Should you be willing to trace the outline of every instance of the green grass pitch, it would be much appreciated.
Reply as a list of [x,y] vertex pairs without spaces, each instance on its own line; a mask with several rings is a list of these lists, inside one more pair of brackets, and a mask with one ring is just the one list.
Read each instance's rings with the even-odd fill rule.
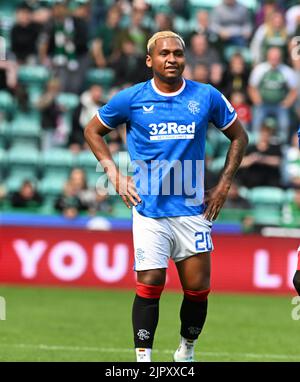
[[[111,290],[43,288],[0,286],[0,295],[6,299],[6,320],[0,321],[0,361],[134,361],[134,352],[132,348],[131,309],[134,291]],[[300,320],[293,320],[291,314],[293,307],[290,296],[270,296],[221,294],[211,293],[209,299],[209,306],[207,322],[196,347],[196,360],[201,362],[218,361],[300,361],[300,343],[299,338]],[[160,301],[160,320],[157,330],[153,355],[153,361],[171,361],[173,352],[177,347],[179,339],[179,313],[181,294],[165,290]]]

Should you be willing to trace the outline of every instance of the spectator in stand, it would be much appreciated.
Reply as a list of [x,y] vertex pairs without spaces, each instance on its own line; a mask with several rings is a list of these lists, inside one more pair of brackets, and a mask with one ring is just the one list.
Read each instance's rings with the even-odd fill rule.
[[286,160],[283,173],[286,182],[286,186],[292,188],[296,187],[300,188],[300,154],[298,142],[298,137],[297,133],[294,133],[292,137],[291,144],[287,149],[286,152]]
[[11,50],[14,54],[18,63],[21,64],[35,64],[37,56],[37,47],[39,35],[40,28],[33,20],[32,11],[30,7],[24,2],[19,5],[16,12],[16,19],[15,23],[12,28],[11,33]]
[[35,188],[33,184],[30,180],[24,180],[19,190],[13,193],[10,200],[11,204],[13,207],[22,208],[36,208],[41,206],[42,202],[42,198],[41,196]]
[[294,195],[292,200],[286,203],[283,207],[283,215],[282,213],[283,218],[283,222],[285,226],[291,226],[297,228],[299,228],[300,224],[300,187],[298,187],[294,189]]
[[118,54],[119,42],[121,30],[120,26],[121,14],[119,7],[113,5],[108,11],[105,22],[101,23],[96,31],[94,39],[92,42],[91,52],[96,66],[100,68],[103,68],[110,65],[111,62],[117,58]]
[[60,82],[57,78],[53,78],[48,81],[46,90],[41,96],[38,100],[36,104],[36,108],[41,112],[41,117],[42,135],[41,144],[42,150],[48,150],[56,145],[55,135],[59,128],[62,121],[62,113],[63,111],[57,102],[57,97],[61,89]]
[[196,81],[200,83],[208,83],[209,81],[209,70],[208,66],[203,63],[197,63],[194,67],[194,68],[192,72],[192,80]]
[[272,143],[274,127],[271,127],[271,123],[269,124],[264,124],[261,128],[257,139],[255,145],[249,145],[238,172],[237,178],[245,187],[250,188],[260,186],[268,186],[281,187],[281,170],[282,156],[281,145],[274,142]]
[[256,11],[255,18],[255,26],[258,27],[266,22],[267,19],[270,14],[281,10],[276,0],[264,0],[257,12]]
[[229,188],[228,196],[223,206],[223,213],[226,209],[231,210],[230,212],[232,215],[232,210],[239,210],[239,219],[243,227],[243,232],[250,232],[253,230],[254,222],[251,209],[252,207],[248,200],[242,196],[241,196],[240,192],[240,187],[236,179],[231,185],[230,190]]
[[85,148],[85,141],[83,133],[83,130],[87,123],[92,117],[95,113],[98,108],[105,104],[106,101],[104,99],[102,86],[95,84],[90,86],[90,88],[82,93],[80,97],[80,103],[74,111],[72,118],[72,125],[68,143],[69,147],[72,152],[76,153]]
[[136,47],[137,53],[141,55],[145,55],[147,41],[151,32],[144,26],[145,10],[140,8],[133,8],[130,16],[129,25],[121,31],[120,36],[120,45],[125,40],[130,40],[134,41]]
[[117,60],[112,63],[111,65],[115,72],[116,79],[115,83],[117,87],[125,83],[131,86],[136,83],[145,81],[151,78],[151,73],[149,69],[144,65],[144,57],[138,51],[135,42],[130,38],[122,41],[121,50],[121,54]]
[[188,1],[176,0],[169,0],[169,3],[170,7],[176,16],[179,16],[187,20],[189,20],[190,16],[189,2]]
[[108,202],[108,196],[107,192],[103,189],[100,190],[97,186],[97,192],[95,187],[91,188],[88,187],[87,182],[86,175],[83,169],[79,168],[74,168],[71,172],[69,179],[69,182],[71,186],[79,200],[83,210],[87,211],[90,215],[94,215],[98,212],[109,212],[111,208]]
[[294,36],[299,35],[300,29],[300,4],[295,4],[295,5],[289,8],[286,13],[286,19],[287,31],[289,35],[290,36]]
[[197,63],[203,64],[209,67],[211,65],[215,63],[220,63],[220,58],[217,51],[213,48],[208,45],[207,37],[203,34],[194,34],[191,38],[190,43],[190,47],[186,51],[186,61],[193,69]]
[[298,118],[298,121],[300,121],[300,53],[299,38],[300,37],[296,36],[290,40],[289,45],[289,53],[291,65],[295,73],[296,79],[295,88],[296,86],[297,92],[297,97],[295,105],[295,111]]
[[263,24],[258,28],[253,37],[250,46],[251,55],[255,64],[260,63],[266,60],[266,55],[268,51],[271,47],[278,47],[281,51],[282,61],[287,62],[287,55],[288,35],[285,23],[285,19],[282,13],[276,10],[276,12],[269,14],[264,24]]
[[240,195],[240,188],[239,184],[236,180],[232,182],[232,183],[228,193],[228,197],[223,206],[224,208],[237,209],[244,209],[248,210],[252,207],[251,206],[248,200]]
[[239,119],[247,131],[251,130],[250,129],[251,122],[252,118],[251,113],[251,108],[246,99],[246,95],[240,91],[233,91],[229,99],[232,105],[236,111]]
[[154,31],[172,30],[174,29],[173,24],[173,20],[171,15],[166,13],[167,12],[158,12],[155,14],[154,21],[155,22]]
[[196,13],[196,17],[194,25],[192,28],[193,30],[193,34],[200,34],[205,35],[210,46],[217,48],[219,47],[219,38],[217,34],[212,30],[208,11],[204,10],[200,10]]
[[73,17],[70,13],[66,2],[62,0],[53,4],[53,18],[46,27],[42,35],[40,47],[40,59],[42,64],[53,68],[55,76],[60,79],[62,92],[70,92],[78,94],[82,91],[84,83],[86,72],[89,66],[88,41],[88,26],[86,21],[82,18]]
[[56,210],[60,212],[67,218],[72,219],[77,217],[79,213],[85,210],[85,206],[83,206],[77,194],[77,190],[74,186],[70,181],[67,181],[64,186],[64,188],[63,192],[56,200],[54,206]]
[[221,64],[219,63],[214,63],[210,65],[210,76],[209,83],[212,85],[220,91],[221,91],[222,86],[223,74],[223,68]]
[[17,86],[18,81],[17,78],[17,65],[14,61],[10,60],[0,60],[0,89],[2,90],[6,90],[12,93],[13,93]]
[[243,46],[247,46],[248,41],[251,35],[252,30],[252,26],[249,12],[247,8],[243,5],[239,3],[235,0],[223,0],[222,4],[221,4],[214,8],[211,14],[211,28],[219,37],[225,46],[230,45]]
[[247,94],[249,75],[249,70],[244,58],[239,52],[233,54],[230,58],[227,69],[225,67],[222,83],[222,91],[224,95],[228,98],[230,98],[231,94],[236,91],[244,93],[247,98]]
[[267,56],[267,61],[257,65],[250,74],[249,85],[249,96],[254,105],[253,112],[253,132],[257,133],[266,117],[271,115],[277,119],[278,123],[278,134],[282,142],[286,143],[289,137],[290,117],[290,109],[297,99],[296,76],[294,70],[281,62],[281,50],[276,47],[268,49]]

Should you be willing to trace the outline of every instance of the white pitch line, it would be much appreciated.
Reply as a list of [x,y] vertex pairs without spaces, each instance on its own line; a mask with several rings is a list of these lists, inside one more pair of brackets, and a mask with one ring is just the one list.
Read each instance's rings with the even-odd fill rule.
[[[87,347],[81,346],[68,346],[56,345],[36,344],[38,345],[30,344],[5,344],[1,343],[0,347],[28,348],[39,350],[56,351],[60,350],[65,351],[85,351],[89,352],[110,353],[134,353],[134,349],[118,348]],[[200,356],[215,357],[229,357],[233,358],[235,357],[256,358],[260,359],[271,358],[280,360],[296,360],[300,361],[300,355],[276,354],[243,353],[216,352],[204,352],[196,351],[195,353]],[[163,350],[154,349],[153,352],[156,353],[173,354],[174,350],[167,349]]]

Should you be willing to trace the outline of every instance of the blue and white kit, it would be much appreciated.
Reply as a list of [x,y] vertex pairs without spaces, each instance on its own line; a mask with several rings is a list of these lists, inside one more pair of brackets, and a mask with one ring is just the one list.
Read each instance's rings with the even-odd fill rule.
[[[164,93],[158,90],[153,79],[123,90],[118,93],[105,105],[98,110],[97,115],[102,124],[111,130],[126,122],[128,151],[135,168],[134,178],[137,190],[142,200],[137,206],[133,217],[134,221],[139,217],[154,219],[198,216],[202,214],[205,208],[204,201],[204,168],[206,135],[208,124],[212,122],[219,130],[224,130],[231,126],[237,117],[235,110],[223,94],[212,86],[184,79],[180,89],[172,93]],[[195,253],[209,251],[212,247],[210,238],[205,245],[196,247],[200,237],[195,236],[195,232],[190,232],[191,240],[194,244]],[[203,243],[205,243],[206,232],[210,232],[210,225],[207,221],[207,229],[204,233]],[[134,233],[135,250],[143,251],[140,245],[136,245],[136,238]],[[199,232],[204,229],[201,225]]]

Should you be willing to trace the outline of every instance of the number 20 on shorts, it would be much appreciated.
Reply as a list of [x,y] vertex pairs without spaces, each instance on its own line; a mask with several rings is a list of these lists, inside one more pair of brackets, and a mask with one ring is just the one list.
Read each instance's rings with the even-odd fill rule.
[[212,243],[211,239],[210,234],[209,232],[195,232],[195,237],[198,239],[195,241],[195,245],[196,251],[202,251],[200,252],[207,251],[211,251],[212,249]]

